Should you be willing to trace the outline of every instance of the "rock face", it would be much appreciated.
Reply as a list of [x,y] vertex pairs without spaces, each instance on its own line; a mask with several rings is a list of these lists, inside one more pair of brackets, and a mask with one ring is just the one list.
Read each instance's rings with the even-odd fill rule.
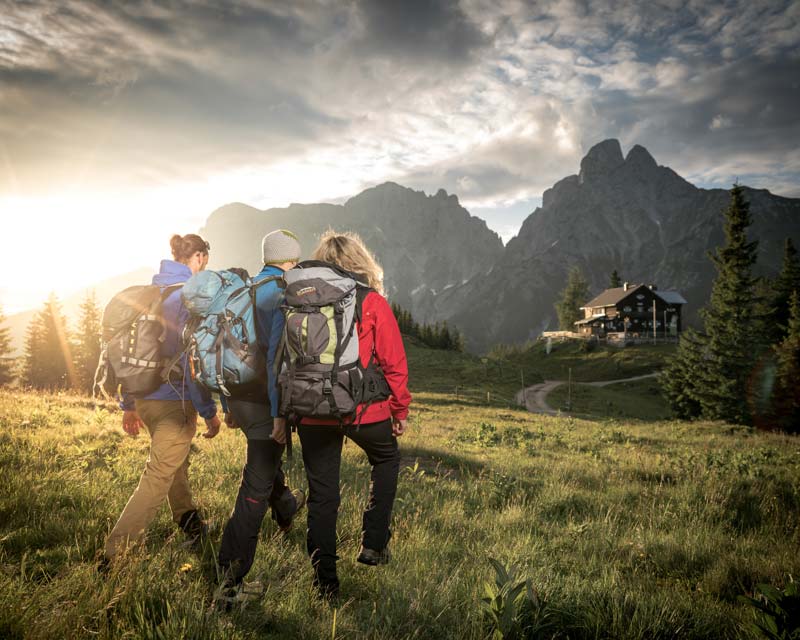
[[484,221],[470,215],[459,203],[457,197],[441,190],[433,197],[390,182],[365,191],[347,201],[344,205],[318,204],[307,205],[293,204],[288,207],[261,211],[243,204],[227,205],[213,212],[201,233],[212,243],[211,268],[246,266],[252,273],[261,268],[261,237],[276,228],[287,228],[298,234],[306,258],[316,245],[320,234],[328,228],[357,231],[384,267],[386,292],[392,300],[411,310],[417,320],[430,321],[437,295],[485,271],[501,257],[503,246],[499,236],[488,228]]
[[[482,275],[453,290],[437,296],[433,315],[454,323],[464,331],[469,349],[480,351],[498,342],[522,342],[558,325],[553,305],[565,282],[569,268],[577,264],[589,280],[592,296],[607,288],[610,273],[616,268],[625,280],[678,289],[688,301],[685,316],[689,323],[697,321],[699,309],[707,302],[715,271],[706,253],[723,243],[723,212],[729,201],[729,191],[697,189],[667,167],[659,166],[645,148],[636,145],[624,157],[617,140],[606,140],[593,147],[582,161],[579,175],[564,178],[543,194],[543,204],[525,220],[518,235],[510,241],[489,275]],[[759,239],[758,274],[773,275],[780,269],[783,241],[787,235],[800,242],[800,200],[771,195],[767,190],[744,189],[754,221],[749,237]]]

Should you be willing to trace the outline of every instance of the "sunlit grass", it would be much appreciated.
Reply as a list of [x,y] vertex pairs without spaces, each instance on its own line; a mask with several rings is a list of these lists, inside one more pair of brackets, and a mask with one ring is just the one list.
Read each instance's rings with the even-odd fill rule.
[[[752,615],[736,598],[761,582],[784,584],[789,574],[800,574],[800,441],[716,423],[589,421],[532,415],[518,410],[453,403],[452,395],[419,392],[409,431],[401,442],[403,461],[394,521],[391,565],[375,569],[356,564],[361,514],[368,488],[370,470],[361,451],[351,443],[344,447],[339,542],[342,595],[334,629],[338,638],[482,638],[490,631],[478,604],[494,574],[488,558],[518,563],[541,597],[553,626],[540,637],[579,638],[748,638],[742,626]],[[302,522],[284,539],[267,519],[251,577],[261,579],[267,589],[263,600],[226,614],[211,608],[213,548],[203,558],[184,548],[165,507],[150,529],[147,543],[105,581],[94,572],[93,557],[135,485],[146,456],[148,439],[123,437],[116,412],[97,410],[81,398],[9,393],[0,400],[0,567],[0,638],[130,637],[143,638],[331,638],[334,610],[313,597]],[[239,432],[224,430],[215,441],[197,440],[190,472],[198,498],[219,531],[232,506],[244,456],[244,440]],[[298,441],[289,471],[290,484],[305,487]]]

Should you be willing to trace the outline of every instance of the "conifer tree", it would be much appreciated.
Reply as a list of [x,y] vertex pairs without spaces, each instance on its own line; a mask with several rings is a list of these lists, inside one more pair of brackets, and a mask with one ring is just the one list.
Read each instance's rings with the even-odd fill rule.
[[94,376],[97,367],[100,354],[100,335],[102,312],[96,301],[95,295],[93,291],[86,296],[80,307],[80,315],[75,340],[75,364],[79,388],[86,393],[91,393],[93,384]]
[[616,269],[614,269],[611,274],[609,288],[618,288],[623,286],[623,282],[621,278]]
[[777,342],[782,341],[786,334],[789,317],[789,306],[792,293],[796,291],[800,293],[800,258],[791,238],[787,237],[785,241],[783,259],[781,271],[773,285],[774,296],[772,300],[772,337]]
[[763,348],[763,322],[756,312],[757,300],[754,290],[755,280],[752,272],[757,253],[757,241],[748,241],[746,232],[752,220],[742,187],[736,183],[731,191],[731,201],[725,213],[725,244],[710,256],[718,272],[712,288],[709,306],[701,312],[707,338],[703,380],[697,391],[703,417],[710,419],[719,419],[738,424],[751,424],[752,418],[748,400],[748,379]]
[[41,312],[37,312],[33,317],[26,331],[26,335],[22,369],[22,381],[24,385],[32,387],[39,388],[44,385],[45,376],[44,369],[45,367],[43,339],[44,330],[42,316]]
[[681,335],[678,350],[675,356],[661,374],[660,381],[665,395],[675,416],[681,419],[694,419],[699,417],[701,413],[701,406],[699,400],[699,392],[704,380],[704,372],[705,336],[689,329]]
[[6,325],[6,319],[0,307],[0,387],[10,384],[14,378],[12,348],[10,334],[10,330]]
[[800,295],[795,290],[790,297],[789,310],[789,318],[787,324],[787,333],[782,343],[775,348],[777,364],[775,384],[772,399],[773,424],[784,431],[793,432],[800,432]]
[[452,340],[449,328],[446,321],[442,323],[440,334],[440,348],[446,350],[452,350]]
[[570,271],[568,277],[567,284],[555,306],[558,316],[560,329],[563,331],[575,331],[574,323],[582,318],[580,308],[588,299],[589,286],[579,267],[575,266]]
[[76,386],[74,363],[72,359],[70,338],[60,304],[55,294],[51,294],[41,311],[36,314],[28,330],[23,368],[25,384],[39,389],[61,389]]
[[430,326],[426,324],[422,324],[420,328],[419,335],[421,342],[427,346],[430,346],[431,339],[431,335]]

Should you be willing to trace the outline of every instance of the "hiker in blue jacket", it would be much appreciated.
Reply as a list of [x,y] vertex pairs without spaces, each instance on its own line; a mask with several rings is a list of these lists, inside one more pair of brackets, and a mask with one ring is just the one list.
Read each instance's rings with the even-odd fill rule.
[[[190,445],[196,432],[197,414],[205,419],[206,429],[203,437],[212,438],[219,432],[220,421],[216,414],[216,405],[207,391],[189,379],[184,357],[178,362],[184,373],[171,374],[169,381],[142,399],[123,395],[120,406],[123,410],[123,430],[131,436],[137,436],[143,426],[151,437],[150,454],[138,485],[108,537],[100,564],[103,569],[130,544],[141,538],[163,501],[167,499],[175,522],[193,542],[205,535],[206,527],[193,500],[188,478]],[[169,240],[174,260],[162,260],[159,273],[153,277],[152,283],[163,287],[186,282],[192,275],[204,269],[208,261],[209,244],[195,233],[183,236],[175,235]],[[165,329],[162,355],[169,360],[181,350],[180,334],[188,318],[188,311],[184,308],[179,287],[165,299],[162,312]]]
[[[275,366],[275,361],[283,330],[284,318],[281,309],[284,294],[275,280],[256,288],[256,318],[259,344],[266,353],[266,373],[262,386],[247,395],[226,399],[227,408],[226,421],[229,425],[240,427],[247,439],[247,457],[238,494],[233,511],[224,529],[218,559],[223,582],[222,600],[233,601],[243,598],[242,583],[253,564],[260,527],[268,507],[280,530],[284,532],[288,531],[295,515],[304,504],[305,496],[298,490],[289,490],[280,464],[286,440],[286,421],[278,415],[279,402]],[[277,230],[263,237],[262,244],[263,269],[252,279],[256,283],[268,277],[280,277],[297,263],[300,257],[300,245],[295,235],[286,230]]]

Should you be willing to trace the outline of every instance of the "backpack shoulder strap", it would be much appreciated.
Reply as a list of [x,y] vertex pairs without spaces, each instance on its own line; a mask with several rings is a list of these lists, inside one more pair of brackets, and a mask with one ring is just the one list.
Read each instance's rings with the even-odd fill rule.
[[[279,289],[285,289],[286,286],[285,281],[282,275],[276,276],[268,276],[250,285],[250,289],[251,301],[253,309],[253,314],[254,326],[257,340],[263,343],[263,336],[260,335],[260,329],[258,319],[258,310],[256,300],[256,291],[263,285],[270,282],[275,282]],[[264,345],[265,354],[266,352],[266,345]]]
[[251,290],[254,291],[261,287],[261,286],[270,282],[276,282],[277,286],[281,289],[285,289],[286,287],[284,276],[280,275],[273,276],[268,276],[255,282],[251,283]]
[[162,302],[166,300],[172,293],[180,289],[184,286],[185,282],[177,283],[163,287],[161,290],[161,298]]
[[362,309],[364,300],[368,294],[375,291],[373,288],[357,284],[356,289],[356,299],[355,318],[358,323],[361,323],[362,319]]

